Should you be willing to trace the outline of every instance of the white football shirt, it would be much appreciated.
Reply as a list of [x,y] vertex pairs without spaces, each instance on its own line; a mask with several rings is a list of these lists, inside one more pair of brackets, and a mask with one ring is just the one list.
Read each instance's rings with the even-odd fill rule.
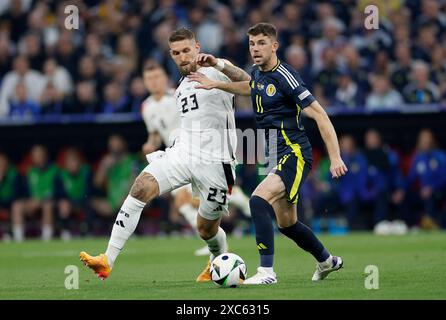
[[[186,77],[181,80],[179,85],[175,92],[175,96],[177,108],[180,115],[181,130],[180,135],[178,140],[181,148],[193,159],[198,159],[215,162],[232,162],[235,158],[236,144],[237,140],[235,127],[234,106],[234,95],[230,93],[217,89],[208,90],[195,88],[200,83],[191,81]],[[212,67],[201,67],[197,71],[214,80],[230,82],[229,78],[221,72]]]
[[163,142],[167,147],[171,146],[179,134],[180,118],[177,109],[173,90],[168,90],[162,98],[158,101],[152,96],[148,97],[142,104],[142,108],[141,113],[147,129],[148,133],[159,132]]

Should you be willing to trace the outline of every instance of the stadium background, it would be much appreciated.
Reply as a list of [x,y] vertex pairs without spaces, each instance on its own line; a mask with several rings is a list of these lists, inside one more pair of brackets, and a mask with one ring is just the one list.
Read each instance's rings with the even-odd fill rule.
[[[419,1],[250,1],[244,0],[222,1],[131,1],[117,0],[53,1],[11,0],[0,3],[0,150],[9,160],[9,168],[16,168],[19,174],[12,194],[5,191],[5,166],[0,166],[0,198],[2,236],[8,240],[11,232],[11,208],[14,203],[34,198],[52,201],[56,235],[60,235],[61,228],[67,228],[75,235],[108,235],[116,210],[102,217],[90,207],[92,197],[106,198],[115,187],[112,183],[94,183],[95,176],[108,149],[109,136],[120,135],[128,146],[128,174],[120,177],[120,194],[114,194],[114,209],[123,200],[134,177],[144,165],[144,158],[139,149],[148,137],[140,116],[140,104],[147,96],[141,77],[142,65],[153,59],[167,69],[173,87],[180,76],[169,54],[166,40],[171,31],[184,25],[195,31],[204,51],[230,60],[249,71],[250,61],[245,32],[249,26],[261,21],[270,21],[278,27],[280,44],[279,57],[297,69],[308,86],[328,112],[346,149],[351,148],[351,137],[358,147],[350,156],[344,156],[350,169],[349,176],[334,184],[328,177],[323,144],[314,123],[306,121],[305,125],[314,149],[315,162],[301,198],[299,216],[318,232],[344,233],[351,229],[371,230],[382,220],[401,220],[413,230],[446,227],[446,166],[444,125],[446,121],[446,4],[442,1],[427,0]],[[77,149],[80,157],[91,169],[90,188],[78,199],[61,192],[64,181],[48,186],[48,195],[33,195],[30,185],[31,150],[37,143],[48,149],[48,162],[63,169],[66,152],[73,147]],[[165,195],[145,211],[137,233],[155,235],[192,233],[182,217],[171,210],[171,199]],[[237,125],[241,128],[254,128],[252,108],[248,100],[238,98],[236,102]],[[237,181],[248,194],[262,178],[257,176],[255,166],[239,166]],[[234,211],[230,219],[224,221],[225,229],[241,234],[252,233],[249,221]],[[375,3],[380,10],[379,30],[364,30],[364,6]],[[66,30],[64,7],[75,4],[80,10],[79,30]],[[382,136],[383,147],[373,151],[365,145],[364,136],[369,129],[375,129]],[[38,237],[40,233],[39,215],[27,219],[27,237]],[[61,219],[61,199],[75,203],[79,210],[71,212],[69,220]],[[424,128],[433,133],[436,142],[429,143],[430,135],[425,131],[423,147],[416,141]]]

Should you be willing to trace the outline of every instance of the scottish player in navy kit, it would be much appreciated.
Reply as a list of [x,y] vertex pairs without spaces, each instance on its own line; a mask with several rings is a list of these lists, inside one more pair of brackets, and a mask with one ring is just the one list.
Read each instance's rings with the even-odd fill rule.
[[274,156],[278,160],[277,164],[252,194],[250,201],[251,212],[256,231],[256,239],[260,257],[260,264],[257,274],[245,280],[244,284],[271,284],[277,282],[277,277],[273,269],[274,245],[274,232],[271,214],[275,214],[280,232],[294,241],[298,246],[312,254],[318,262],[312,280],[317,281],[324,279],[330,272],[340,269],[343,265],[342,258],[331,255],[309,228],[298,220],[296,206],[300,189],[311,167],[312,160],[310,144],[301,121],[302,111],[307,116],[315,120],[327,148],[331,163],[330,170],[334,179],[346,174],[347,169],[340,155],[338,140],[332,124],[323,108],[306,88],[298,73],[290,66],[280,61],[276,54],[279,45],[277,41],[277,31],[273,25],[266,23],[259,23],[248,30],[250,54],[255,64],[250,76],[242,70],[210,55],[204,54],[197,55],[197,63],[206,66],[213,66],[228,76],[234,82],[213,81],[198,73],[194,73],[189,76],[190,80],[200,82],[199,88],[210,89],[216,88],[240,95],[251,95],[254,110],[258,127],[269,132],[271,128],[277,131],[277,144],[272,143],[272,137],[266,136],[269,162],[274,161]]

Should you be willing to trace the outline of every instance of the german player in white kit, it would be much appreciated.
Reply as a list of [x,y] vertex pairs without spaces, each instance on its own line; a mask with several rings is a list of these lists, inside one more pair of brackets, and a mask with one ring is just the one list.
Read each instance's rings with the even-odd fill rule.
[[[180,114],[180,134],[173,146],[152,160],[136,179],[116,218],[106,252],[97,256],[92,256],[82,251],[79,258],[103,280],[108,277],[120,252],[128,239],[136,229],[141,213],[146,204],[156,197],[191,183],[194,196],[199,197],[200,201],[197,219],[197,227],[200,237],[206,242],[211,253],[210,261],[217,256],[227,251],[226,235],[220,224],[222,215],[228,213],[228,198],[231,193],[235,177],[235,164],[236,136],[232,94],[217,89],[211,90],[197,89],[199,83],[183,78],[175,92],[176,106]],[[184,28],[174,31],[169,38],[170,54],[184,77],[197,70],[211,79],[230,82],[228,77],[213,67],[201,67],[197,60],[200,50],[200,46],[195,37],[194,33]],[[210,281],[210,262],[205,268],[196,281]]]
[[[172,146],[179,136],[180,130],[180,113],[177,112],[176,101],[173,90],[168,87],[168,76],[162,67],[156,63],[147,63],[143,69],[143,76],[144,84],[150,95],[142,104],[141,113],[148,132],[148,141],[143,145],[142,150],[147,156],[147,160],[150,161],[163,153],[160,149],[163,144],[168,147]],[[198,199],[192,197],[192,189],[190,184],[170,192],[174,198],[175,208],[181,213],[194,230],[197,232],[197,218],[199,203]],[[234,186],[232,194],[229,200],[229,205],[234,205],[242,211],[246,216],[250,217],[249,199],[238,186]],[[195,255],[209,255],[208,245],[195,251]]]
[[143,69],[143,79],[145,87],[151,95],[143,101],[141,108],[141,114],[148,133],[148,139],[142,148],[143,154],[149,154],[160,149],[163,143],[167,148],[171,146],[179,133],[180,119],[176,106],[176,101],[174,97],[174,90],[168,87],[168,77],[163,68],[159,65],[155,63],[147,63]]

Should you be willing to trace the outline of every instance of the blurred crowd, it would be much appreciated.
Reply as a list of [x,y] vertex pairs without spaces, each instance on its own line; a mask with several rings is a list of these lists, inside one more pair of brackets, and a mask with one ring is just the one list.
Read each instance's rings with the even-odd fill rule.
[[[68,240],[73,236],[92,236],[109,234],[119,210],[137,176],[147,164],[145,154],[128,152],[127,143],[121,135],[113,135],[108,138],[107,152],[98,161],[88,161],[82,151],[75,147],[68,147],[50,152],[44,144],[35,144],[19,163],[12,163],[6,153],[0,151],[0,236],[7,240],[23,241],[26,237],[39,237],[43,240],[49,240],[55,236]],[[194,232],[175,206],[170,193],[154,200],[146,207],[136,233],[158,235],[179,233],[189,235]],[[232,231],[237,228],[239,234],[250,230],[250,221],[233,207],[231,216],[224,219],[227,228]],[[252,191],[255,186],[248,183],[245,185]]]
[[[428,230],[446,228],[446,152],[439,148],[431,130],[423,129],[419,133],[415,149],[409,154],[401,153],[397,147],[392,148],[383,141],[379,132],[370,128],[365,134],[361,148],[357,147],[358,142],[353,136],[347,134],[340,137],[341,156],[349,170],[348,174],[340,179],[332,179],[329,169],[331,164],[327,157],[320,157],[302,192],[304,208],[311,211],[313,229],[319,231],[328,229],[336,232],[345,232],[350,229],[366,229],[381,233],[392,232],[386,229],[391,221],[396,221],[404,227],[397,232],[422,229]],[[324,226],[321,219],[326,219]]]
[[[9,0],[0,3],[0,117],[31,118],[49,114],[67,114],[140,112],[141,101],[147,96],[141,77],[141,67],[149,60],[155,60],[166,69],[174,85],[180,76],[169,54],[167,38],[174,29],[185,25],[195,31],[204,51],[230,60],[249,71],[251,65],[245,32],[249,26],[261,21],[273,22],[279,30],[279,57],[297,69],[308,86],[324,106],[341,106],[351,109],[393,109],[405,104],[446,103],[446,1],[432,0],[319,1],[299,0],[282,1],[276,0],[192,0],[76,0],[66,1],[44,0]],[[376,4],[379,10],[379,30],[364,29],[364,7],[371,3]],[[68,14],[64,12],[67,5],[75,5],[79,10],[79,30],[68,30],[65,25]],[[251,110],[250,102],[240,100],[239,109]]]
[[[314,159],[313,169],[302,189],[298,210],[300,219],[312,225],[316,232],[338,232],[343,225],[345,232],[349,230],[376,230],[385,221],[401,221],[406,228],[431,230],[441,228],[446,229],[446,152],[436,145],[435,138],[429,129],[420,130],[415,150],[409,154],[403,154],[387,145],[376,130],[370,129],[366,133],[363,141],[355,141],[354,137],[347,134],[340,137],[341,155],[350,171],[347,175],[337,180],[330,178],[329,161],[321,150],[313,149]],[[10,163],[6,153],[0,153],[0,231],[5,239],[20,241],[28,237],[36,236],[48,241],[55,235],[67,240],[74,235],[108,235],[117,213],[135,178],[146,164],[142,153],[136,154],[128,152],[126,142],[119,134],[108,138],[108,151],[95,163],[87,162],[81,150],[71,147],[60,150],[51,159],[45,145],[34,145],[19,164]],[[136,233],[157,235],[178,233],[190,235],[193,231],[184,219],[173,206],[172,197],[168,194],[153,201],[145,210]],[[247,194],[251,193],[262,179],[257,166],[240,164],[237,168],[236,182]],[[222,220],[225,230],[239,235],[252,232],[251,221],[233,207],[230,215]],[[363,148],[356,147],[361,143]]]
[[[166,70],[173,88],[181,76],[169,55],[167,38],[174,29],[185,25],[195,31],[204,51],[230,60],[249,71],[251,64],[245,31],[261,20],[274,23],[279,31],[279,57],[294,67],[323,106],[365,110],[387,110],[406,105],[446,104],[446,1],[429,0],[323,1],[174,0],[76,0],[66,1],[44,0],[0,0],[0,118],[36,118],[47,115],[140,113],[142,102],[148,95],[141,76],[142,66],[151,61],[158,63]],[[363,139],[349,135],[339,137],[342,155],[350,173],[338,180],[330,179],[329,162],[323,150],[314,149],[313,169],[303,187],[299,203],[299,218],[309,223],[316,232],[330,230],[378,229],[386,221],[400,221],[407,227],[429,229],[446,228],[446,152],[436,142],[431,130],[421,130],[413,153],[407,154],[386,144],[376,130],[368,130]],[[0,151],[0,233],[19,242],[29,236],[39,236],[46,241],[57,235],[67,240],[74,235],[109,234],[117,212],[136,176],[146,164],[143,155],[129,152],[125,139],[115,134],[108,139],[108,152],[95,162],[87,161],[81,150],[69,147],[59,150],[49,150],[43,145],[34,145],[19,163],[11,163],[7,153]],[[169,194],[155,200],[144,212],[136,233],[151,234],[193,233],[182,217],[172,206]],[[238,165],[237,182],[249,195],[262,179],[255,165]],[[253,230],[250,221],[231,207],[231,215],[222,221],[226,231],[242,234]],[[379,7],[379,30],[364,29],[364,7],[372,2]],[[66,5],[75,5],[79,10],[79,30],[67,30],[66,25]],[[252,111],[249,99],[237,101],[237,110]]]

